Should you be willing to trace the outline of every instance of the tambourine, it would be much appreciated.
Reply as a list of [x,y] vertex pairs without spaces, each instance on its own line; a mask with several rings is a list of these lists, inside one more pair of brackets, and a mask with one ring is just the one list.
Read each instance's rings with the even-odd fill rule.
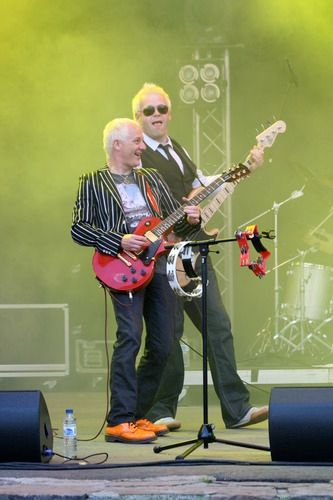
[[174,245],[167,258],[167,264],[166,268],[167,272],[167,278],[172,289],[178,296],[190,298],[201,297],[202,293],[202,280],[196,273],[194,269],[195,264],[198,254],[194,252],[190,242],[181,242]]

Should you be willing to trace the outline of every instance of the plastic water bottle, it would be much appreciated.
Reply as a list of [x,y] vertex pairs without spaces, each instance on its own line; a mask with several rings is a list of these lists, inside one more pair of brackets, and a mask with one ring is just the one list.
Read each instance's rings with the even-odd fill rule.
[[65,417],[63,421],[63,431],[64,453],[65,458],[77,458],[77,430],[76,419],[73,413],[73,409],[65,409],[66,413]]

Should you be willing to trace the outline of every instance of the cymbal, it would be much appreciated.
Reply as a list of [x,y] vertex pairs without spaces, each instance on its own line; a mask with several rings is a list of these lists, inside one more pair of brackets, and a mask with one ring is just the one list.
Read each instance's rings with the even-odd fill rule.
[[321,251],[329,254],[333,254],[333,235],[327,231],[319,227],[314,233],[309,233],[305,236],[305,240],[308,244],[316,246]]

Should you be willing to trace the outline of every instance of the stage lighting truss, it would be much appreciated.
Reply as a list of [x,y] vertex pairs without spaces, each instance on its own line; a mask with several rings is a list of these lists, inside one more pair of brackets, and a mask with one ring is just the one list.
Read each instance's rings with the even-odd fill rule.
[[[205,174],[211,175],[219,174],[231,165],[230,143],[230,96],[229,75],[229,56],[228,49],[222,49],[223,53],[214,56],[208,47],[199,47],[193,52],[191,61],[178,61],[179,91],[179,96],[182,103],[186,106],[192,108],[193,132],[193,159],[196,164],[200,165]],[[223,295],[226,306],[232,319],[233,315],[233,272],[232,247],[227,245],[219,255],[214,257],[215,269],[220,279],[221,292]],[[214,217],[218,222],[221,237],[231,235],[233,230],[232,221],[232,211],[231,200],[227,199]]]
[[187,64],[183,65],[179,70],[179,78],[182,84],[183,84],[179,92],[180,98],[183,103],[192,105],[201,101],[212,104],[219,100],[221,96],[221,88],[223,85],[223,81],[221,77],[221,71],[218,65],[214,63],[206,63]]

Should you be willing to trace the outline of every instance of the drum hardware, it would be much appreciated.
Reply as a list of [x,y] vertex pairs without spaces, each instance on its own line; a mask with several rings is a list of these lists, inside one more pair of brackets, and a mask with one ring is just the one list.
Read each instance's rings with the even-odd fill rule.
[[327,216],[322,219],[320,223],[308,233],[305,239],[311,244],[317,245],[318,249],[326,253],[333,254],[333,235],[331,234],[322,227],[333,214],[333,207],[331,207]]
[[[275,236],[274,245],[274,267],[265,274],[267,274],[274,271],[274,318],[269,318],[263,330],[257,334],[257,339],[250,352],[255,355],[259,354],[255,350],[258,343],[261,345],[261,350],[271,349],[273,348],[272,339],[279,335],[280,327],[280,299],[279,270],[282,265],[278,263],[278,216],[280,207],[292,200],[302,197],[304,194],[305,184],[300,189],[294,190],[289,197],[279,203],[274,201],[272,207],[259,214],[241,225],[241,228],[248,225],[273,211],[274,215],[274,232]],[[273,335],[271,330],[273,326]]]
[[324,329],[333,319],[332,310],[333,269],[320,265],[312,264],[305,262],[306,255],[314,251],[313,246],[306,251],[299,251],[297,255],[280,264],[279,268],[291,262],[287,278],[293,278],[293,287],[285,298],[285,302],[281,304],[279,313],[280,331],[272,337],[270,332],[272,321],[270,317],[267,324],[257,335],[255,346],[257,350],[252,354],[259,355],[269,352],[284,352],[289,355],[297,353],[303,354],[308,353],[314,356],[324,357],[328,353],[333,353],[333,345],[325,334]]
[[289,197],[281,202],[278,203],[274,201],[272,207],[246,222],[241,225],[240,227],[246,226],[262,217],[267,214],[273,211],[274,213],[274,232],[275,236],[274,243],[274,266],[272,270],[267,272],[267,274],[272,271],[274,271],[274,336],[279,334],[280,303],[279,296],[280,291],[279,278],[279,268],[282,266],[278,264],[278,215],[280,207],[292,200],[294,200],[304,195],[305,184],[300,189],[293,191]]
[[[284,204],[303,195],[305,186],[300,189],[292,192],[288,198],[279,203],[274,202],[272,208],[265,211],[241,226],[242,227],[274,210],[274,229],[276,237],[274,244],[274,267],[266,273],[274,272],[274,317],[269,317],[263,329],[257,333],[255,342],[250,351],[252,355],[257,356],[268,352],[273,353],[287,351],[287,354],[298,352],[303,354],[306,349],[314,353],[333,352],[333,347],[322,332],[322,328],[332,321],[333,317],[329,316],[330,312],[330,308],[322,312],[320,316],[308,317],[308,306],[305,301],[308,278],[304,276],[305,255],[318,251],[318,246],[313,246],[305,251],[299,251],[297,255],[279,264],[278,261],[278,218],[279,208]],[[279,281],[279,270],[287,264],[297,260],[301,262],[298,263],[300,271],[299,276],[299,289],[297,292],[297,313],[290,317],[290,311],[286,311],[286,304],[281,304],[280,296],[281,290]],[[333,208],[330,213],[313,231],[317,231],[321,225],[333,214]]]

